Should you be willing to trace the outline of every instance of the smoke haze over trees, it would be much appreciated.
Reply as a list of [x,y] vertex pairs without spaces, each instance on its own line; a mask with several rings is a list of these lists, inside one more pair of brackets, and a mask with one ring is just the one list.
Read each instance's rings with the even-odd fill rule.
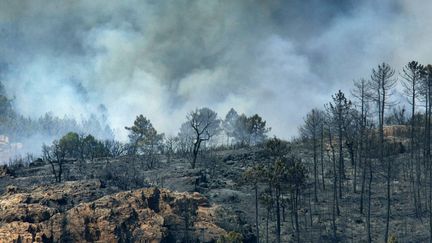
[[[71,131],[82,134],[92,134],[98,138],[107,140],[114,139],[114,134],[106,120],[106,108],[102,105],[99,106],[98,114],[92,114],[88,117],[81,117],[81,120],[79,121],[66,115],[61,118],[54,116],[52,112],[48,112],[37,118],[32,118],[24,116],[16,111],[15,100],[5,91],[2,83],[0,81],[0,135],[6,136],[2,138],[2,144],[6,142],[6,148],[2,147],[0,152],[2,163],[14,156],[21,156],[27,153],[39,154],[42,143],[48,143],[55,139],[60,137]],[[7,146],[17,146],[18,150],[9,154]]]
[[[328,0],[279,0],[215,1],[193,0],[160,1],[146,0],[105,1],[101,0],[86,1],[0,0],[0,210],[0,242],[7,236],[17,242],[41,240],[88,242],[134,241],[157,242],[373,242],[432,242],[432,60],[432,34],[432,1],[384,0],[380,1]],[[61,216],[61,229],[56,227]]]
[[[90,1],[48,2],[38,1],[2,1],[0,11],[0,77],[20,114],[37,119],[50,110],[56,117],[71,116],[76,119],[95,113],[101,103],[108,107],[108,121],[118,137],[127,141],[127,132],[122,128],[127,124],[132,124],[135,114],[142,114],[152,120],[157,130],[172,135],[176,133],[186,113],[198,107],[207,106],[221,114],[233,107],[246,114],[260,113],[272,126],[272,132],[287,139],[296,134],[296,129],[302,122],[302,114],[326,101],[327,97],[338,89],[348,90],[352,77],[360,77],[370,69],[370,64],[385,61],[400,70],[407,60],[414,59],[426,64],[431,55],[429,46],[431,22],[426,10],[432,6],[429,1],[414,2],[401,0],[393,1],[227,1],[177,1],[170,3],[155,1]],[[286,102],[286,97],[296,97],[296,103]]]

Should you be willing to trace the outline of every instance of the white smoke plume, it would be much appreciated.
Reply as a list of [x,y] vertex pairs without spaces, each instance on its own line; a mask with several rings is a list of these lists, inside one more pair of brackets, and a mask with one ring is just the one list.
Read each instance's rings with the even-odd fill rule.
[[353,79],[368,77],[371,68],[382,62],[388,62],[397,69],[413,59],[427,65],[432,51],[429,47],[432,24],[428,13],[432,8],[431,1],[386,1],[301,1],[254,0],[244,1],[194,1],[190,0],[168,1],[108,1],[98,0],[88,1],[0,0],[0,70],[2,81],[15,97],[15,106],[22,114],[35,117],[49,111],[59,116],[67,115],[79,118],[95,112],[100,103],[108,108],[108,120],[119,139],[126,139],[125,126],[130,125],[138,114],[148,117],[159,131],[172,134],[177,132],[188,111],[198,107],[206,106],[215,109],[222,118],[231,107],[250,115],[260,113],[272,128],[272,133],[285,138],[294,136],[307,111],[315,107],[320,107],[340,88],[348,93]]

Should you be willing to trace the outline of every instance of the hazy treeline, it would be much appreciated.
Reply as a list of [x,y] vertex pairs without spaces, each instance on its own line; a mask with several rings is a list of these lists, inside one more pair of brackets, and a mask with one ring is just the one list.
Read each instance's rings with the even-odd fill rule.
[[[114,135],[112,130],[106,122],[106,108],[101,104],[98,109],[99,114],[91,114],[88,118],[83,117],[81,121],[66,116],[62,118],[54,116],[53,114],[49,112],[36,119],[26,117],[18,113],[14,108],[14,98],[9,96],[4,87],[0,82],[0,135],[6,135],[13,142],[18,142],[27,141],[30,137],[46,138],[50,140],[64,135],[70,131],[74,131],[80,133],[93,134],[95,137],[103,139],[113,139]],[[36,104],[28,104],[31,105],[38,105]]]

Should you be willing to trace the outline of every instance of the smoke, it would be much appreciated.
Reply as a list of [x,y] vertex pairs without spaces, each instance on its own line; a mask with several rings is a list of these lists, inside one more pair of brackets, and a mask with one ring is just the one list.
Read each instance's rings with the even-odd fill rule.
[[295,135],[307,111],[329,101],[330,95],[340,89],[348,92],[353,79],[368,77],[371,68],[384,61],[399,69],[410,60],[414,59],[426,64],[432,51],[428,48],[432,24],[427,12],[432,7],[430,1],[378,1],[280,1],[273,0],[221,1],[140,1],[136,0],[118,1],[53,1],[33,0],[9,1],[1,0],[0,17],[0,70],[2,79],[8,91],[15,96],[14,105],[23,114],[34,117],[50,111],[59,116],[67,115],[79,118],[95,112],[101,103],[108,108],[108,120],[119,139],[126,139],[125,126],[130,125],[138,114],[148,117],[159,131],[172,134],[177,132],[188,111],[198,107],[207,106],[217,111],[222,118],[231,107],[247,114],[260,113],[272,128],[273,133],[285,138]]

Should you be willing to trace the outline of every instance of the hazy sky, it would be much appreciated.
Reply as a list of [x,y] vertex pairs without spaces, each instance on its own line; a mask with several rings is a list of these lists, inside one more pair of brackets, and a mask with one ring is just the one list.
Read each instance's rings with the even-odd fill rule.
[[59,115],[69,114],[78,118],[96,110],[101,102],[108,108],[110,124],[124,137],[124,126],[131,124],[137,114],[142,114],[150,118],[158,130],[167,133],[176,133],[187,112],[197,107],[206,106],[216,110],[221,117],[232,107],[249,115],[256,113],[261,114],[273,128],[272,132],[286,138],[294,136],[307,111],[329,101],[330,95],[339,89],[349,91],[353,79],[368,78],[371,68],[384,61],[399,69],[412,58],[426,64],[430,62],[432,33],[432,1],[394,0],[357,1],[353,0],[296,0],[286,1],[258,0],[194,1],[124,0],[114,1],[98,0],[84,1],[0,0],[0,76],[10,93],[14,95],[17,109],[26,115],[37,116],[50,110]]

